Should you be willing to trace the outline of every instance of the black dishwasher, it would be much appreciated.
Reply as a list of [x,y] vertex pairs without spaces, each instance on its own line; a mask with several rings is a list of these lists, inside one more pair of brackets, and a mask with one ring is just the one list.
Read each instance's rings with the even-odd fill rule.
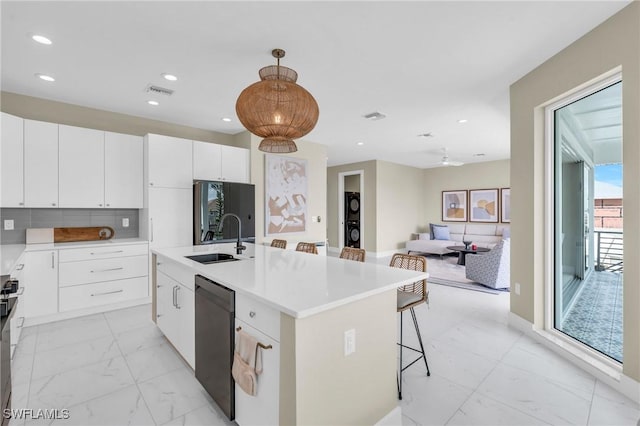
[[230,420],[235,418],[235,384],[231,372],[233,359],[234,345],[235,292],[200,275],[196,275],[195,280],[195,375],[198,380]]

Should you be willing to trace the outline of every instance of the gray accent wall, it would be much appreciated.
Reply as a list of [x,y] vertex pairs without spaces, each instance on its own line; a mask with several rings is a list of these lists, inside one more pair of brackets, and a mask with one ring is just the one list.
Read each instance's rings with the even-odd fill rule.
[[[42,208],[1,208],[0,213],[0,240],[1,244],[24,244],[26,240],[26,228],[35,228],[76,227],[107,226],[114,228],[115,233],[114,238],[135,238],[139,236],[139,214],[137,209],[72,209],[54,208],[50,209]],[[4,230],[4,222],[7,218],[14,220],[14,230]],[[129,218],[129,228],[122,227],[122,218]]]

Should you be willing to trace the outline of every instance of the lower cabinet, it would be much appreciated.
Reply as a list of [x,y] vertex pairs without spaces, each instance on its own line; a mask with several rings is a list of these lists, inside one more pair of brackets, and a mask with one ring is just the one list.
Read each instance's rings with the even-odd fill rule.
[[255,337],[261,344],[272,347],[268,349],[261,349],[263,372],[257,376],[257,394],[253,396],[246,394],[236,383],[235,390],[235,410],[236,416],[235,420],[240,426],[257,425],[279,425],[279,397],[280,391],[279,387],[280,373],[280,347],[279,343],[260,331],[236,318],[236,327],[242,327],[243,331]]
[[29,318],[58,313],[58,250],[49,250],[47,251],[40,251],[26,252],[24,255],[24,284],[25,290],[20,302],[24,301],[24,317]]
[[156,301],[157,317],[157,325],[166,337],[192,368],[195,368],[195,298],[193,290],[180,283],[158,269],[156,276],[157,297]]

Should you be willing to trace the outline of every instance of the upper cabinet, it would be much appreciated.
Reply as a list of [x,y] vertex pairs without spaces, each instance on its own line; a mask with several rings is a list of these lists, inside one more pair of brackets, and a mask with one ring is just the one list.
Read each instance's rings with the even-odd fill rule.
[[168,136],[150,134],[145,137],[144,147],[147,153],[145,157],[145,165],[147,169],[147,181],[149,186],[154,187],[177,188],[192,188],[193,182],[193,169],[192,160],[193,156],[192,147],[192,141]]
[[104,169],[104,194],[105,208],[143,208],[143,137],[109,132],[105,132]]
[[24,196],[25,207],[58,207],[58,124],[30,120],[24,120]]
[[204,142],[199,142],[193,141],[193,180],[229,181],[245,183],[249,183],[250,180],[249,173],[250,166],[249,161],[250,157],[249,150],[235,147]]
[[59,206],[65,208],[104,208],[104,175],[105,171],[104,162],[104,132],[96,130],[63,125],[59,125]]
[[24,207],[24,164],[23,133],[24,121],[22,118],[3,113],[2,112],[0,125],[1,129],[0,151],[1,163],[1,193],[0,207]]

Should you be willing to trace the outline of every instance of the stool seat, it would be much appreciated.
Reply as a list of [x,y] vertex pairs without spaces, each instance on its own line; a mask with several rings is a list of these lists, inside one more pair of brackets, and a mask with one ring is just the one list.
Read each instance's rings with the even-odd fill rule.
[[423,303],[423,297],[415,293],[402,291],[399,290],[397,293],[397,310],[404,310],[410,307],[415,304]]

